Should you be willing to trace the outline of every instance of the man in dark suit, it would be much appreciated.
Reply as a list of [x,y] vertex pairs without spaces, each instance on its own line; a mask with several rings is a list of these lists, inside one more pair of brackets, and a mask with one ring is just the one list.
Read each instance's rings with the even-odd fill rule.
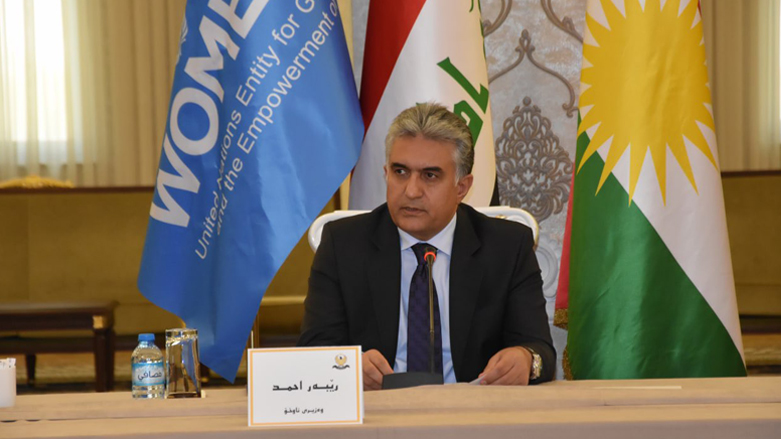
[[438,258],[432,266],[435,289],[436,367],[444,374],[445,382],[480,380],[481,384],[529,384],[551,380],[555,369],[555,354],[548,325],[539,267],[533,251],[533,235],[527,227],[505,220],[489,218],[461,203],[472,185],[473,143],[469,129],[462,119],[437,104],[422,104],[405,110],[393,121],[386,139],[387,203],[369,213],[326,224],[312,267],[299,345],[362,345],[365,389],[379,389],[386,374],[425,369],[428,346],[428,270],[422,254],[432,250]]

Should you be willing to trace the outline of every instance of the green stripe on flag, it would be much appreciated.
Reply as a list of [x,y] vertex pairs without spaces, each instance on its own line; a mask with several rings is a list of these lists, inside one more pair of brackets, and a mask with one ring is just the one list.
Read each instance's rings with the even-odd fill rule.
[[[746,376],[746,371],[740,355],[727,330],[672,255],[656,231],[635,203],[629,204],[628,194],[612,173],[597,195],[597,186],[604,162],[598,154],[593,154],[576,176],[572,222],[570,275],[568,352],[573,376],[577,379],[608,379],[737,376]],[[583,133],[578,139],[576,164],[580,161],[590,139]]]

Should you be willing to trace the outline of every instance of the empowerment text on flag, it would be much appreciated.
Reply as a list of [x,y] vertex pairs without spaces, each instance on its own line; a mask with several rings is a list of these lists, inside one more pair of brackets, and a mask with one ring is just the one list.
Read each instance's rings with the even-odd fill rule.
[[168,122],[139,279],[139,288],[151,301],[181,317],[190,326],[199,329],[204,363],[231,380],[236,372],[246,338],[266,287],[295,244],[356,162],[363,133],[358,103],[338,7],[335,1],[289,0],[211,1],[189,1],[182,29],[180,55],[176,69]]

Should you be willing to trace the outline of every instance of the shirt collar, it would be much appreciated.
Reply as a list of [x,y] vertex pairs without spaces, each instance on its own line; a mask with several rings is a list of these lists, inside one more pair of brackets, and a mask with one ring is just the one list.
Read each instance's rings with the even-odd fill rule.
[[421,241],[401,229],[397,227],[399,233],[401,246],[402,251],[409,249],[414,245],[420,242],[426,242],[437,248],[438,252],[442,252],[449,256],[451,255],[456,224],[456,215],[455,213],[450,222],[436,235],[427,241]]

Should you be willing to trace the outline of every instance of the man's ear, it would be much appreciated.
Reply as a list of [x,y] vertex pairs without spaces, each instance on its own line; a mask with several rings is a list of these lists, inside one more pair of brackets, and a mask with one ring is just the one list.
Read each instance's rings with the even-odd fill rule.
[[388,172],[388,166],[386,163],[384,166],[383,164],[384,177],[387,182]]
[[473,175],[469,174],[461,178],[457,183],[457,192],[458,200],[460,203],[469,191],[473,183]]

